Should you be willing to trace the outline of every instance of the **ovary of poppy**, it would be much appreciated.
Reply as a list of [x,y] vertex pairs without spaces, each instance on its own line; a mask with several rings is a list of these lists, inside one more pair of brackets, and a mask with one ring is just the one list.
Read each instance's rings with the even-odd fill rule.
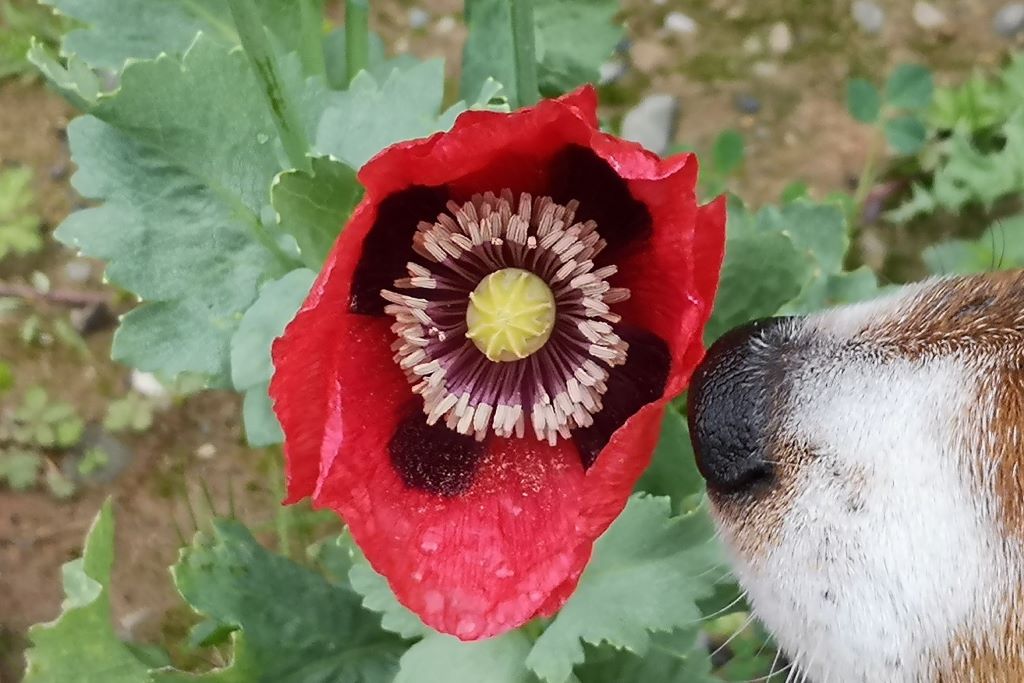
[[[691,154],[661,159],[638,146],[598,131],[594,89],[588,87],[511,114],[466,112],[447,133],[394,145],[371,160],[358,174],[367,194],[336,243],[302,308],[273,347],[275,371],[270,392],[285,435],[289,503],[311,496],[315,506],[338,512],[375,569],[386,577],[399,600],[435,629],[469,640],[493,636],[557,610],[572,593],[597,538],[619,514],[654,451],[666,403],[683,390],[703,351],[701,336],[714,298],[724,249],[725,203],[696,204],[697,162]],[[493,308],[520,306],[498,317],[521,325],[513,336],[472,340],[474,328],[494,335]],[[553,322],[539,306],[539,319],[522,323],[521,299],[544,300],[545,285],[556,305]],[[481,287],[486,323],[467,325],[471,294]],[[485,279],[504,269],[496,291]]]

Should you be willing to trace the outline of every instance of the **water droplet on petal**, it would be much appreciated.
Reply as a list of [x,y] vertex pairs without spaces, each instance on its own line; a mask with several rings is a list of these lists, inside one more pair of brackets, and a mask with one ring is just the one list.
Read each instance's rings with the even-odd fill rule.
[[426,611],[432,613],[439,612],[444,608],[445,600],[443,594],[436,590],[429,590],[424,595],[424,599]]
[[503,566],[496,569],[495,575],[497,578],[502,579],[509,578],[515,575],[515,572],[507,566]]
[[427,554],[434,554],[439,548],[441,539],[437,534],[431,531],[427,531],[421,538],[420,547],[421,551]]
[[479,630],[479,626],[476,620],[471,617],[466,617],[460,620],[456,628],[456,635],[465,638],[471,638],[475,637]]
[[530,600],[536,602],[541,600],[545,596],[539,591],[530,591],[528,595]]

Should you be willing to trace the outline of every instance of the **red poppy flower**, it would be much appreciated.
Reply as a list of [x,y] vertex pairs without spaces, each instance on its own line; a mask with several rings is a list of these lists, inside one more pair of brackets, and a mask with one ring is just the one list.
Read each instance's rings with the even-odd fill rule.
[[573,591],[596,539],[621,511],[655,447],[666,402],[681,392],[703,352],[700,336],[716,290],[724,243],[724,202],[697,206],[694,191],[698,164],[691,154],[664,159],[597,130],[595,92],[589,87],[514,113],[463,113],[449,132],[388,147],[358,173],[367,193],[335,245],[302,308],[272,349],[276,369],[270,391],[285,434],[289,503],[311,495],[315,505],[338,511],[374,568],[387,578],[399,600],[435,629],[469,640],[495,635],[558,609]]

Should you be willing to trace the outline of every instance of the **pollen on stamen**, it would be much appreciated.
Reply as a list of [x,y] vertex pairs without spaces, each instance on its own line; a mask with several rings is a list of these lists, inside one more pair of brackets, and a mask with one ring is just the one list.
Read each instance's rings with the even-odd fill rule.
[[422,397],[428,424],[443,423],[456,432],[483,440],[489,433],[502,438],[523,438],[527,432],[552,444],[593,423],[594,415],[601,410],[609,368],[625,363],[629,346],[614,330],[621,317],[610,308],[629,297],[629,290],[608,283],[618,270],[613,264],[595,268],[594,259],[606,246],[594,221],[576,221],[577,201],[557,204],[550,198],[504,192],[476,195],[462,204],[452,201],[433,222],[421,221],[411,243],[418,260],[407,264],[408,276],[397,279],[392,289],[381,292],[393,321],[395,360],[409,379],[412,392]]

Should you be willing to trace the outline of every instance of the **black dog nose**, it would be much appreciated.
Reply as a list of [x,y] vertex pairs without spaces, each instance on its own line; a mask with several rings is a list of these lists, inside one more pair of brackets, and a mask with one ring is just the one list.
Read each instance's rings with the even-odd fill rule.
[[772,468],[765,447],[766,432],[781,371],[778,364],[772,363],[772,348],[781,338],[778,328],[790,318],[770,318],[752,322],[731,330],[714,343],[693,376],[688,395],[688,416],[691,438],[699,469],[711,490],[723,493],[739,492],[771,476]]

